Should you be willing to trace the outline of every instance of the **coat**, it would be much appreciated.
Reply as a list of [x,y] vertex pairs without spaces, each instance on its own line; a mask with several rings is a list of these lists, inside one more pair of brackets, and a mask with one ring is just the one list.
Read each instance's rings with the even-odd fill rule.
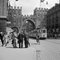
[[18,43],[23,42],[23,34],[19,34],[17,38],[18,38]]

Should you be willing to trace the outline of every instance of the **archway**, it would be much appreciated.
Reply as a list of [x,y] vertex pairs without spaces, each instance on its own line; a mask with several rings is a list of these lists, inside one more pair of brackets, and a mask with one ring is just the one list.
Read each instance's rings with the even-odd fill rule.
[[23,28],[24,29],[28,32],[35,29],[36,27],[34,21],[31,19],[26,19],[25,21],[24,19]]
[[29,22],[33,25],[33,29],[35,29],[36,28],[35,23],[31,20],[27,19],[29,20],[25,20]]

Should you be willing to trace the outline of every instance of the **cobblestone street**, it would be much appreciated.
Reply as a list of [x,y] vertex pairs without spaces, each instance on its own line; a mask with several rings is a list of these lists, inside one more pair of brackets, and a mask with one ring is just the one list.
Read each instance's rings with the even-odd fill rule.
[[[46,40],[40,40],[40,45],[36,45],[36,43],[34,39],[33,42],[35,42],[31,44],[35,44],[31,47],[34,47],[36,49],[37,53],[37,60],[60,60],[60,40],[58,39],[48,39]],[[40,55],[39,56],[39,54],[40,54]]]
[[[37,44],[36,40],[35,39],[30,39],[29,41],[30,41],[30,45],[29,48],[26,49],[26,48],[23,48],[21,49],[21,48],[19,49],[19,48],[17,48],[15,49],[15,48],[11,48],[12,46],[10,43],[8,45],[7,47],[9,46],[11,46],[10,48],[0,47],[0,59],[4,60],[4,59],[2,59],[4,57],[5,59],[9,59],[10,58],[10,59],[18,59],[19,60],[19,59],[23,59],[24,58],[25,59],[28,60],[27,56],[29,57],[30,56],[30,60],[33,60],[34,59],[34,60],[60,60],[60,40],[58,39],[56,40],[55,39],[46,39],[46,40],[40,40],[40,44]],[[16,56],[16,53],[18,56]],[[17,57],[15,58],[15,56]],[[19,56],[21,56],[20,58]],[[23,58],[21,58],[22,56]],[[25,56],[24,56],[25,53]],[[12,54],[12,53],[14,53]],[[28,54],[30,54],[28,55]],[[9,53],[9,54],[8,54]],[[21,55],[22,54],[22,55]],[[14,55],[15,55],[15,56]],[[6,57],[5,57],[6,56]],[[10,57],[9,56],[10,56]],[[25,58],[26,57],[26,58]]]

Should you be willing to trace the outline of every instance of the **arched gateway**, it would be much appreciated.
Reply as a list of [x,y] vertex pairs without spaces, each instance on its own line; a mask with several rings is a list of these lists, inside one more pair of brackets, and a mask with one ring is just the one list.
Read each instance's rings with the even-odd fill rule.
[[29,30],[30,31],[35,29],[36,28],[35,23],[33,19],[25,19],[23,23],[23,29]]

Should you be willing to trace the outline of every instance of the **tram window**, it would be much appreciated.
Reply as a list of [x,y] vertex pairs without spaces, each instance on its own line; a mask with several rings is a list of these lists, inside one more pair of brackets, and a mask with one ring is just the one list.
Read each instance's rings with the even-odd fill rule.
[[45,30],[43,30],[43,33],[45,33]]

